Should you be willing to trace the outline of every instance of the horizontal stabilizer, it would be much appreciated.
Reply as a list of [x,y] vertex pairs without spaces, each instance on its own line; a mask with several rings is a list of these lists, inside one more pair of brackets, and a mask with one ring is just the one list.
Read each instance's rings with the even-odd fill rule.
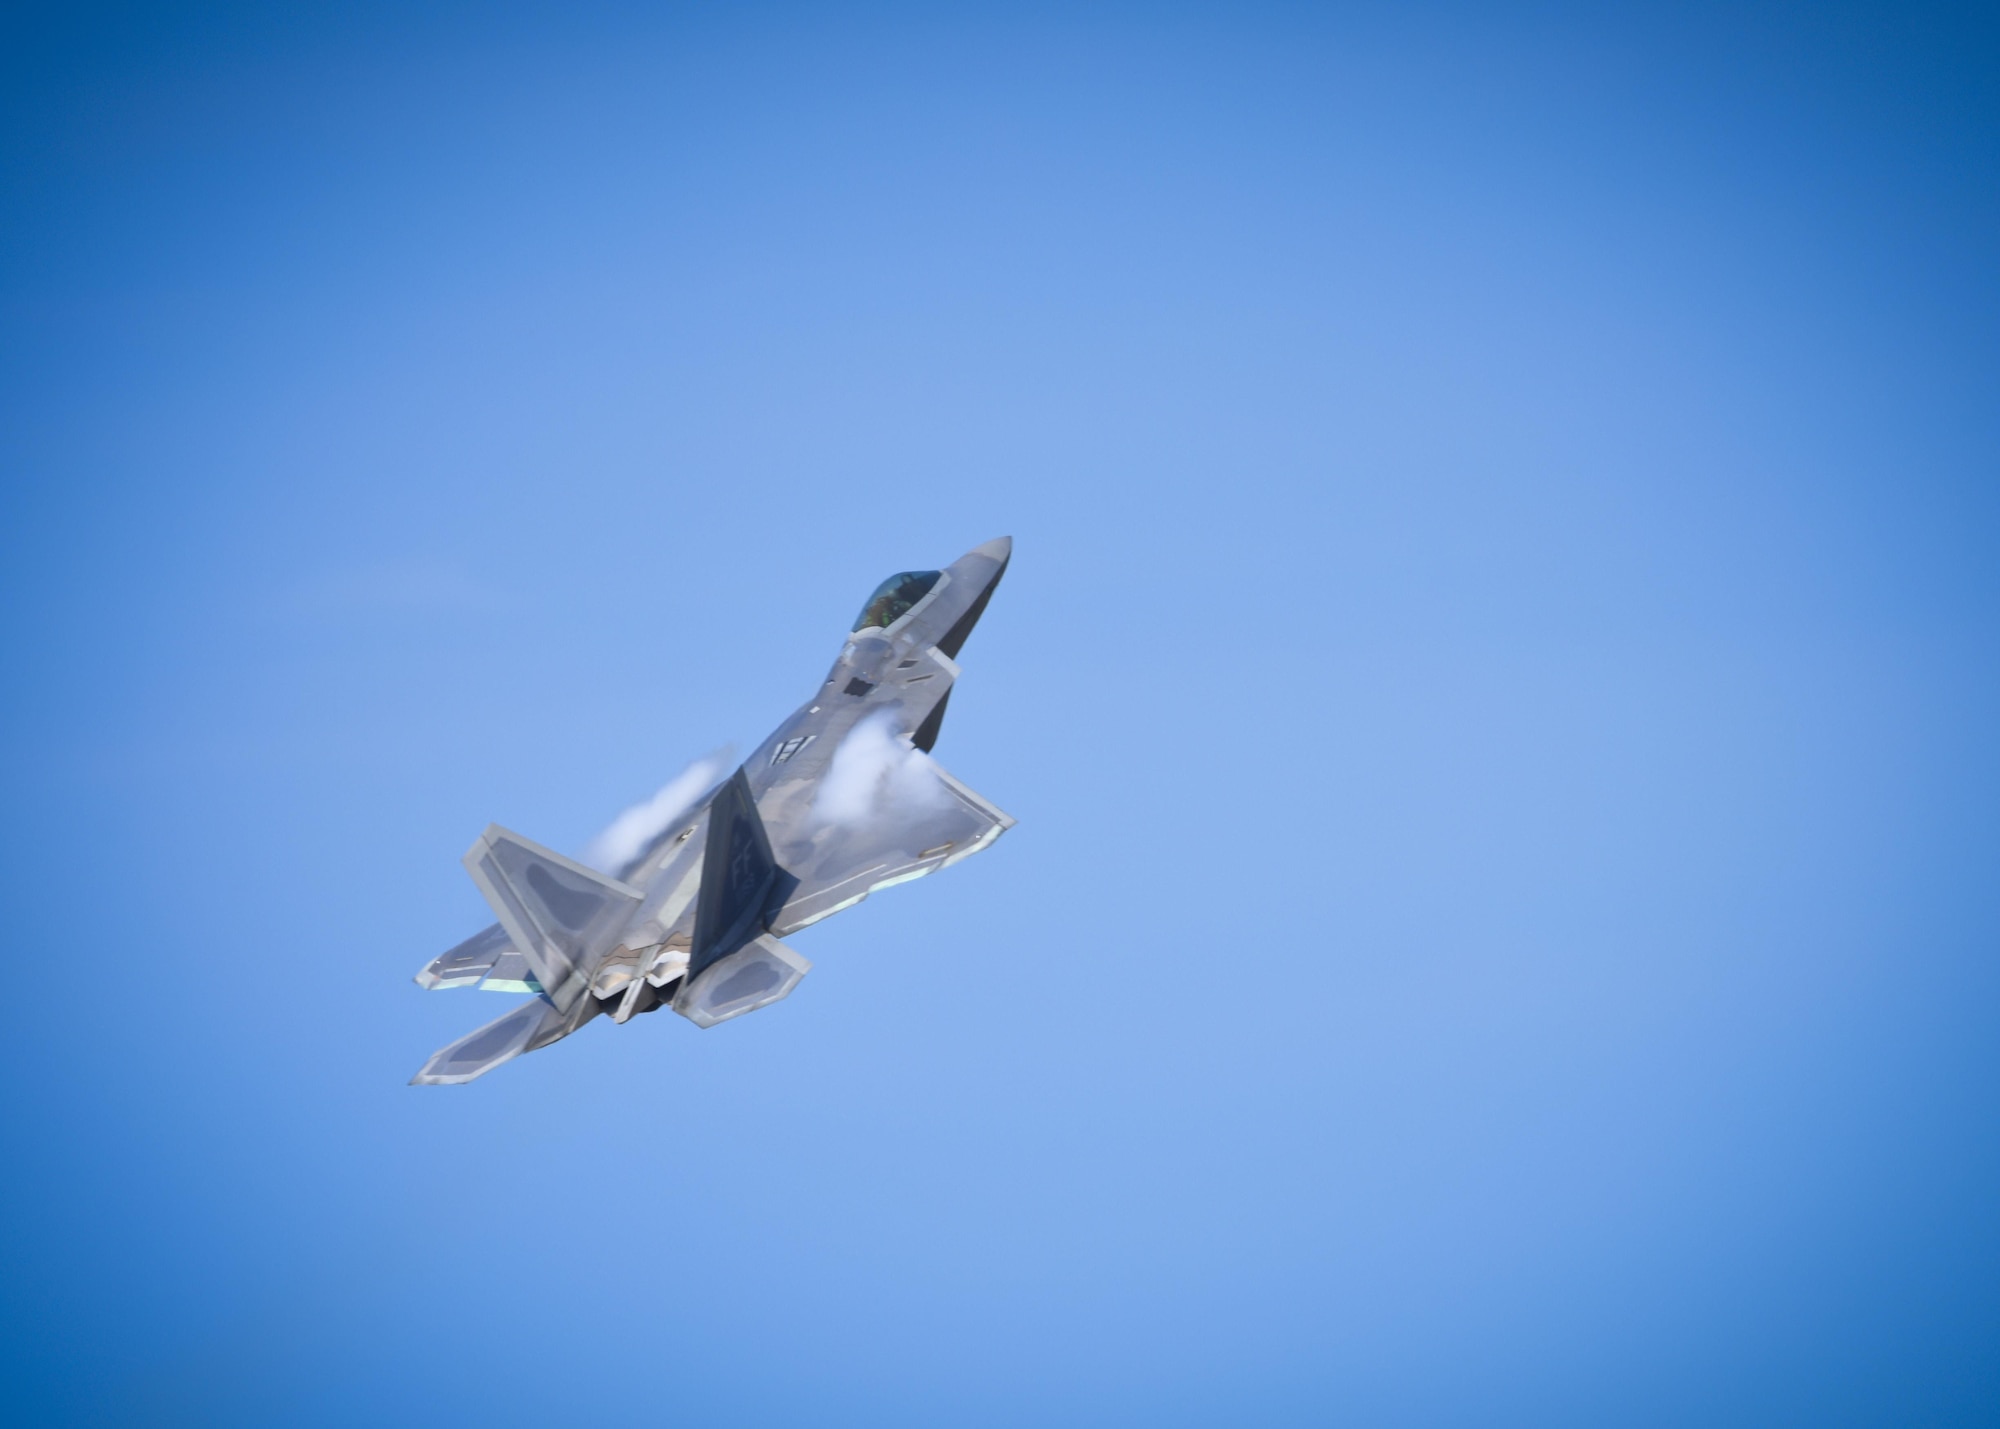
[[810,969],[812,963],[766,933],[712,964],[705,972],[687,981],[673,1003],[675,1010],[704,1029],[786,998]]
[[899,810],[894,817],[879,818],[849,832],[829,856],[800,867],[801,878],[767,926],[772,933],[784,937],[867,898],[872,892],[921,877],[969,857],[987,847],[1016,821],[936,764],[926,761],[927,772],[935,776],[937,797]]
[[[580,1009],[576,1014],[563,1014],[541,998],[534,998],[433,1054],[412,1080],[410,1085],[453,1085],[469,1082],[507,1061],[560,1039],[588,1019],[592,1011]],[[594,1003],[585,1007],[594,1010]]]
[[610,949],[642,903],[641,892],[496,825],[490,825],[464,857],[465,866],[495,912],[509,940],[556,1009],[567,1013],[586,993],[597,961]]

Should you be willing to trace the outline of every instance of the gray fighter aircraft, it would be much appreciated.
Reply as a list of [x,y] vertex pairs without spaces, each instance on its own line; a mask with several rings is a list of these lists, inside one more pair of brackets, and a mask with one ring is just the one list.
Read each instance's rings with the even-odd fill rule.
[[727,778],[683,807],[654,811],[637,846],[608,875],[491,824],[463,859],[499,921],[436,959],[415,978],[425,988],[477,987],[535,995],[506,1014],[435,1053],[412,1080],[427,1085],[466,1083],[510,1059],[560,1040],[603,1012],[619,1023],[665,1005],[705,1028],[787,997],[812,965],[778,939],[853,905],[875,891],[947,867],[987,847],[1015,821],[941,770],[930,757],[959,668],[955,660],[1007,567],[1012,541],[1002,538],[977,547],[945,569],[893,575],[872,593],[822,688]]

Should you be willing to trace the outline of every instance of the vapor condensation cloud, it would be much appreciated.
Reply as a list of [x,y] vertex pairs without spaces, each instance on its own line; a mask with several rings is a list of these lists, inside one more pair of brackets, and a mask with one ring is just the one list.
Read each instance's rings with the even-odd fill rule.
[[725,746],[697,759],[669,781],[648,800],[625,810],[588,846],[583,860],[603,871],[617,875],[664,830],[692,808],[696,801],[727,773],[733,760],[733,748]]
[[880,813],[892,809],[905,813],[939,806],[950,797],[933,760],[894,732],[894,712],[887,709],[858,722],[838,746],[822,779],[813,807],[815,816],[823,822],[851,826],[863,825]]

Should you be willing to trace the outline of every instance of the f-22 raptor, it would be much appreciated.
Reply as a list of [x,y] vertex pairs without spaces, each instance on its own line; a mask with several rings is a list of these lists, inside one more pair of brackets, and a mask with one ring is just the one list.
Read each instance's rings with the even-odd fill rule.
[[874,891],[945,868],[991,845],[1015,821],[943,771],[930,757],[959,668],[955,660],[1007,567],[1012,541],[1002,538],[977,547],[946,568],[893,575],[872,593],[823,686],[728,777],[692,799],[646,812],[607,871],[585,865],[492,824],[463,859],[499,921],[436,959],[415,978],[424,988],[479,987],[535,994],[505,1015],[436,1052],[411,1081],[426,1085],[465,1083],[524,1053],[549,1046],[603,1013],[617,1023],[666,1006],[704,1028],[773,1004],[789,994],[812,965],[779,939],[857,903]]

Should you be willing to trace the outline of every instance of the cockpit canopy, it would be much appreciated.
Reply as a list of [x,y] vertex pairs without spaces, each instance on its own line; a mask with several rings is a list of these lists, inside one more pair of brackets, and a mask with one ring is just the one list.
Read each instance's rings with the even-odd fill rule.
[[907,613],[936,585],[942,573],[938,571],[901,572],[885,581],[874,591],[853,628],[857,632],[872,627],[887,627]]

